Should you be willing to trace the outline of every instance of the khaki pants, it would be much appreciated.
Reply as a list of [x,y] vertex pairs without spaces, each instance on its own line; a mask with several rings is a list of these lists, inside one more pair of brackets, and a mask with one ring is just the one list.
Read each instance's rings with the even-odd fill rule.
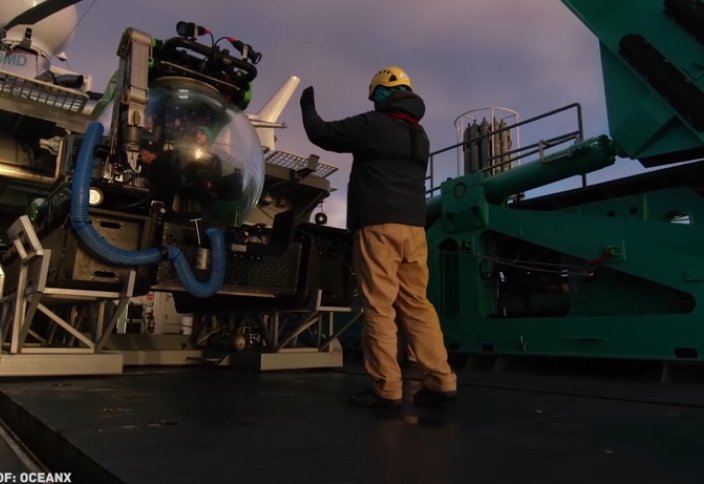
[[433,391],[456,391],[456,376],[450,368],[438,317],[434,307],[427,298],[428,275],[426,234],[424,228],[399,224],[381,224],[362,227],[354,233],[354,260],[364,313],[361,344],[364,354],[365,368],[372,380],[372,388],[381,398],[398,399],[402,397],[402,374],[397,360],[398,342],[396,320],[404,332],[423,375],[424,388]]

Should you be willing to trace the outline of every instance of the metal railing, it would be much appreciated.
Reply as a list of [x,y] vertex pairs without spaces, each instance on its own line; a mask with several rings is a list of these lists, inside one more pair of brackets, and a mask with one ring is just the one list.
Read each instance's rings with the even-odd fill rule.
[[34,79],[31,79],[0,69],[0,94],[6,95],[31,101],[67,111],[78,113],[82,112],[88,100],[88,95],[80,91],[55,85]]
[[[303,157],[295,154],[282,151],[271,151],[264,154],[265,163],[295,170],[303,169],[307,166],[308,158]],[[338,168],[332,165],[318,161],[314,174],[322,178],[327,178],[338,170]]]
[[[519,161],[526,157],[537,154],[542,160],[546,151],[569,141],[580,142],[584,139],[581,104],[573,103],[513,124],[472,139],[463,141],[430,153],[429,158],[428,171],[426,182],[431,187],[426,190],[426,196],[431,196],[440,189],[440,185],[435,185],[436,165],[437,156],[453,150],[462,149],[485,138],[489,138],[502,132],[507,131],[574,109],[576,113],[577,129],[542,140],[512,150],[495,155],[488,158],[488,165],[476,171],[492,173],[491,171]],[[583,174],[582,179],[582,185],[586,186],[586,179]],[[495,160],[501,160],[497,164]]]

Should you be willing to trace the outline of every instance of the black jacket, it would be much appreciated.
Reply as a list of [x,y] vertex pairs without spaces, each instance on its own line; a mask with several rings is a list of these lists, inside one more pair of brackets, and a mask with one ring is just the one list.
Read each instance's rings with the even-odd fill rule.
[[337,121],[327,122],[322,120],[312,105],[302,107],[303,124],[310,141],[323,149],[336,152],[353,154],[353,163],[348,187],[347,206],[347,227],[352,230],[368,225],[387,223],[396,223],[418,226],[425,226],[425,181],[429,150],[429,141],[424,129],[418,123],[425,113],[425,105],[421,98],[412,92],[397,92],[384,103],[376,105],[375,110]]

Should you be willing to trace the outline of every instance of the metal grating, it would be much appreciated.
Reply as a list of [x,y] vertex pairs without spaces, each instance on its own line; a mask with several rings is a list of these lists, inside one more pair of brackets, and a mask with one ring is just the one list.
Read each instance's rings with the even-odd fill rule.
[[22,77],[4,70],[0,69],[0,94],[9,95],[18,98],[30,100],[35,102],[67,111],[74,112],[82,112],[88,100],[88,95],[82,92],[71,89],[65,88],[41,81]]
[[253,259],[246,256],[242,257],[230,257],[228,261],[223,289],[227,289],[233,287],[242,290],[273,292],[280,294],[295,294],[298,288],[298,284],[302,247],[301,243],[293,242],[288,247],[282,256],[264,255],[257,259]]
[[[265,154],[265,163],[296,170],[302,169],[306,167],[308,158],[293,154],[276,150],[278,151],[269,152]],[[326,178],[338,170],[338,168],[322,162],[318,162],[318,166],[313,175],[323,178]]]

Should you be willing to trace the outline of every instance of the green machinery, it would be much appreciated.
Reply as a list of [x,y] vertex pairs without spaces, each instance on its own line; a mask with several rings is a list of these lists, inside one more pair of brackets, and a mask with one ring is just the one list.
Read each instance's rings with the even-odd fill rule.
[[[531,162],[490,177],[491,170],[480,170],[442,183],[439,196],[429,199],[427,229],[430,271],[429,296],[438,309],[449,350],[475,354],[557,356],[699,361],[704,359],[704,163],[704,125],[704,4],[699,0],[563,0],[600,40],[610,135],[584,140],[579,138],[567,148]],[[589,173],[614,163],[616,156],[638,160],[644,167],[660,167],[635,176],[530,199],[521,198],[520,193],[572,176]]]

